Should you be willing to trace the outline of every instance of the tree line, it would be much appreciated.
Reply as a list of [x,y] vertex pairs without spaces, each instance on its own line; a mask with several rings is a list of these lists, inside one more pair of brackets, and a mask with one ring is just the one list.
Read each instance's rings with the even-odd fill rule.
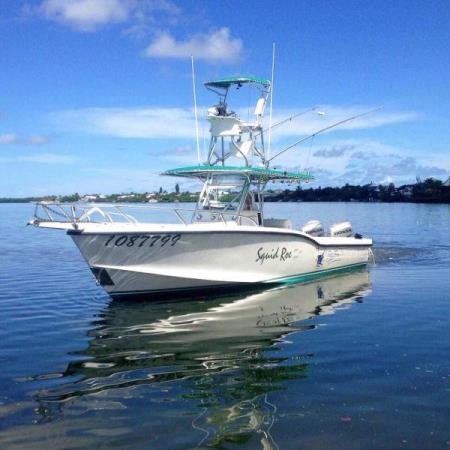
[[450,186],[448,182],[444,183],[439,179],[429,178],[424,181],[419,181],[415,184],[411,185],[404,185],[397,187],[392,183],[385,185],[381,185],[367,184],[362,186],[346,184],[341,187],[333,187],[303,188],[299,186],[296,190],[269,191],[264,201],[275,202],[279,201],[283,202],[294,201],[317,202],[357,201],[362,202],[406,202],[429,203],[450,203]]
[[[271,202],[337,202],[341,201],[346,202],[352,201],[365,202],[405,202],[428,203],[450,203],[450,183],[433,178],[429,178],[424,181],[419,181],[414,184],[397,187],[392,183],[385,185],[366,184],[361,186],[346,184],[340,187],[328,187],[304,188],[300,186],[295,189],[275,190],[267,190],[264,201]],[[20,203],[44,201],[74,202],[79,201],[112,202],[130,202],[137,203],[153,201],[162,202],[195,202],[199,193],[181,192],[180,187],[177,183],[173,192],[168,192],[162,188],[153,193],[128,193],[104,195],[93,194],[83,196],[77,193],[71,195],[61,196],[52,195],[40,197],[8,198],[0,198],[0,203]]]

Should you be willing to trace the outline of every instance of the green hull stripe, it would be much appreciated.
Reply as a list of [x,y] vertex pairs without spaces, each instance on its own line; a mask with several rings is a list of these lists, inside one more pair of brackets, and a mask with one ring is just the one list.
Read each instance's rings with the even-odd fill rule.
[[145,294],[149,294],[185,292],[206,290],[225,290],[230,288],[235,289],[240,287],[244,289],[266,285],[286,284],[287,285],[311,281],[324,277],[346,273],[358,270],[367,266],[367,263],[358,263],[337,268],[321,270],[304,274],[280,278],[259,282],[251,283],[247,282],[219,285],[198,286],[194,287],[154,290],[132,291],[113,291],[108,293],[111,297],[120,296]]
[[341,267],[311,272],[304,274],[274,279],[263,282],[268,283],[292,284],[310,281],[327,276],[332,275],[350,272],[367,266],[367,263],[358,263]]

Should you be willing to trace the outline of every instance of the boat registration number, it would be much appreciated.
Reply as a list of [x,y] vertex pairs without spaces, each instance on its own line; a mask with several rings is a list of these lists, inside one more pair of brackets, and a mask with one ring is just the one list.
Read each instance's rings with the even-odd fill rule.
[[159,247],[170,246],[174,246],[181,239],[181,234],[163,234],[159,235],[113,235],[109,237],[106,241],[104,245],[106,247],[119,247],[123,246],[130,247],[152,247],[156,246]]

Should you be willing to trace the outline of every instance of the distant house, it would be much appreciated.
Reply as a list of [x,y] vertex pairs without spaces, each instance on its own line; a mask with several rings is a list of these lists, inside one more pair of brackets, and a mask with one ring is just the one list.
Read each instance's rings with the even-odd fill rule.
[[147,193],[146,196],[145,196],[148,203],[157,203],[158,201],[158,194],[156,193]]
[[81,198],[81,201],[89,202],[96,201],[98,199],[97,195],[86,195]]
[[137,196],[134,194],[124,194],[117,197],[117,198],[121,200],[134,198]]
[[413,196],[413,186],[411,185],[407,185],[398,189],[398,192],[405,197],[409,197],[408,198]]

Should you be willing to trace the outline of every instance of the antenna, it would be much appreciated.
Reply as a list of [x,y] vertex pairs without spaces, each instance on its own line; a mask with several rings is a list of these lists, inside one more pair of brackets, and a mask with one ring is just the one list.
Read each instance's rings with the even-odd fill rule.
[[275,42],[273,42],[272,55],[272,67],[271,76],[270,97],[270,105],[269,120],[268,141],[267,158],[270,162],[271,142],[271,137],[272,121],[273,99],[274,77],[275,54]]
[[285,148],[279,152],[271,158],[267,160],[267,164],[268,163],[275,158],[294,147],[305,141],[315,137],[315,136],[345,123],[379,110],[384,107],[381,106],[357,115],[344,119],[335,123],[324,128],[319,130],[312,134],[299,140]]
[[196,91],[195,82],[195,77],[194,62],[194,58],[195,57],[191,56],[192,76],[193,93],[194,105],[195,124],[196,132],[196,143],[197,151],[198,165],[200,165],[201,164],[200,159],[200,155],[199,134],[198,122],[197,107]]

